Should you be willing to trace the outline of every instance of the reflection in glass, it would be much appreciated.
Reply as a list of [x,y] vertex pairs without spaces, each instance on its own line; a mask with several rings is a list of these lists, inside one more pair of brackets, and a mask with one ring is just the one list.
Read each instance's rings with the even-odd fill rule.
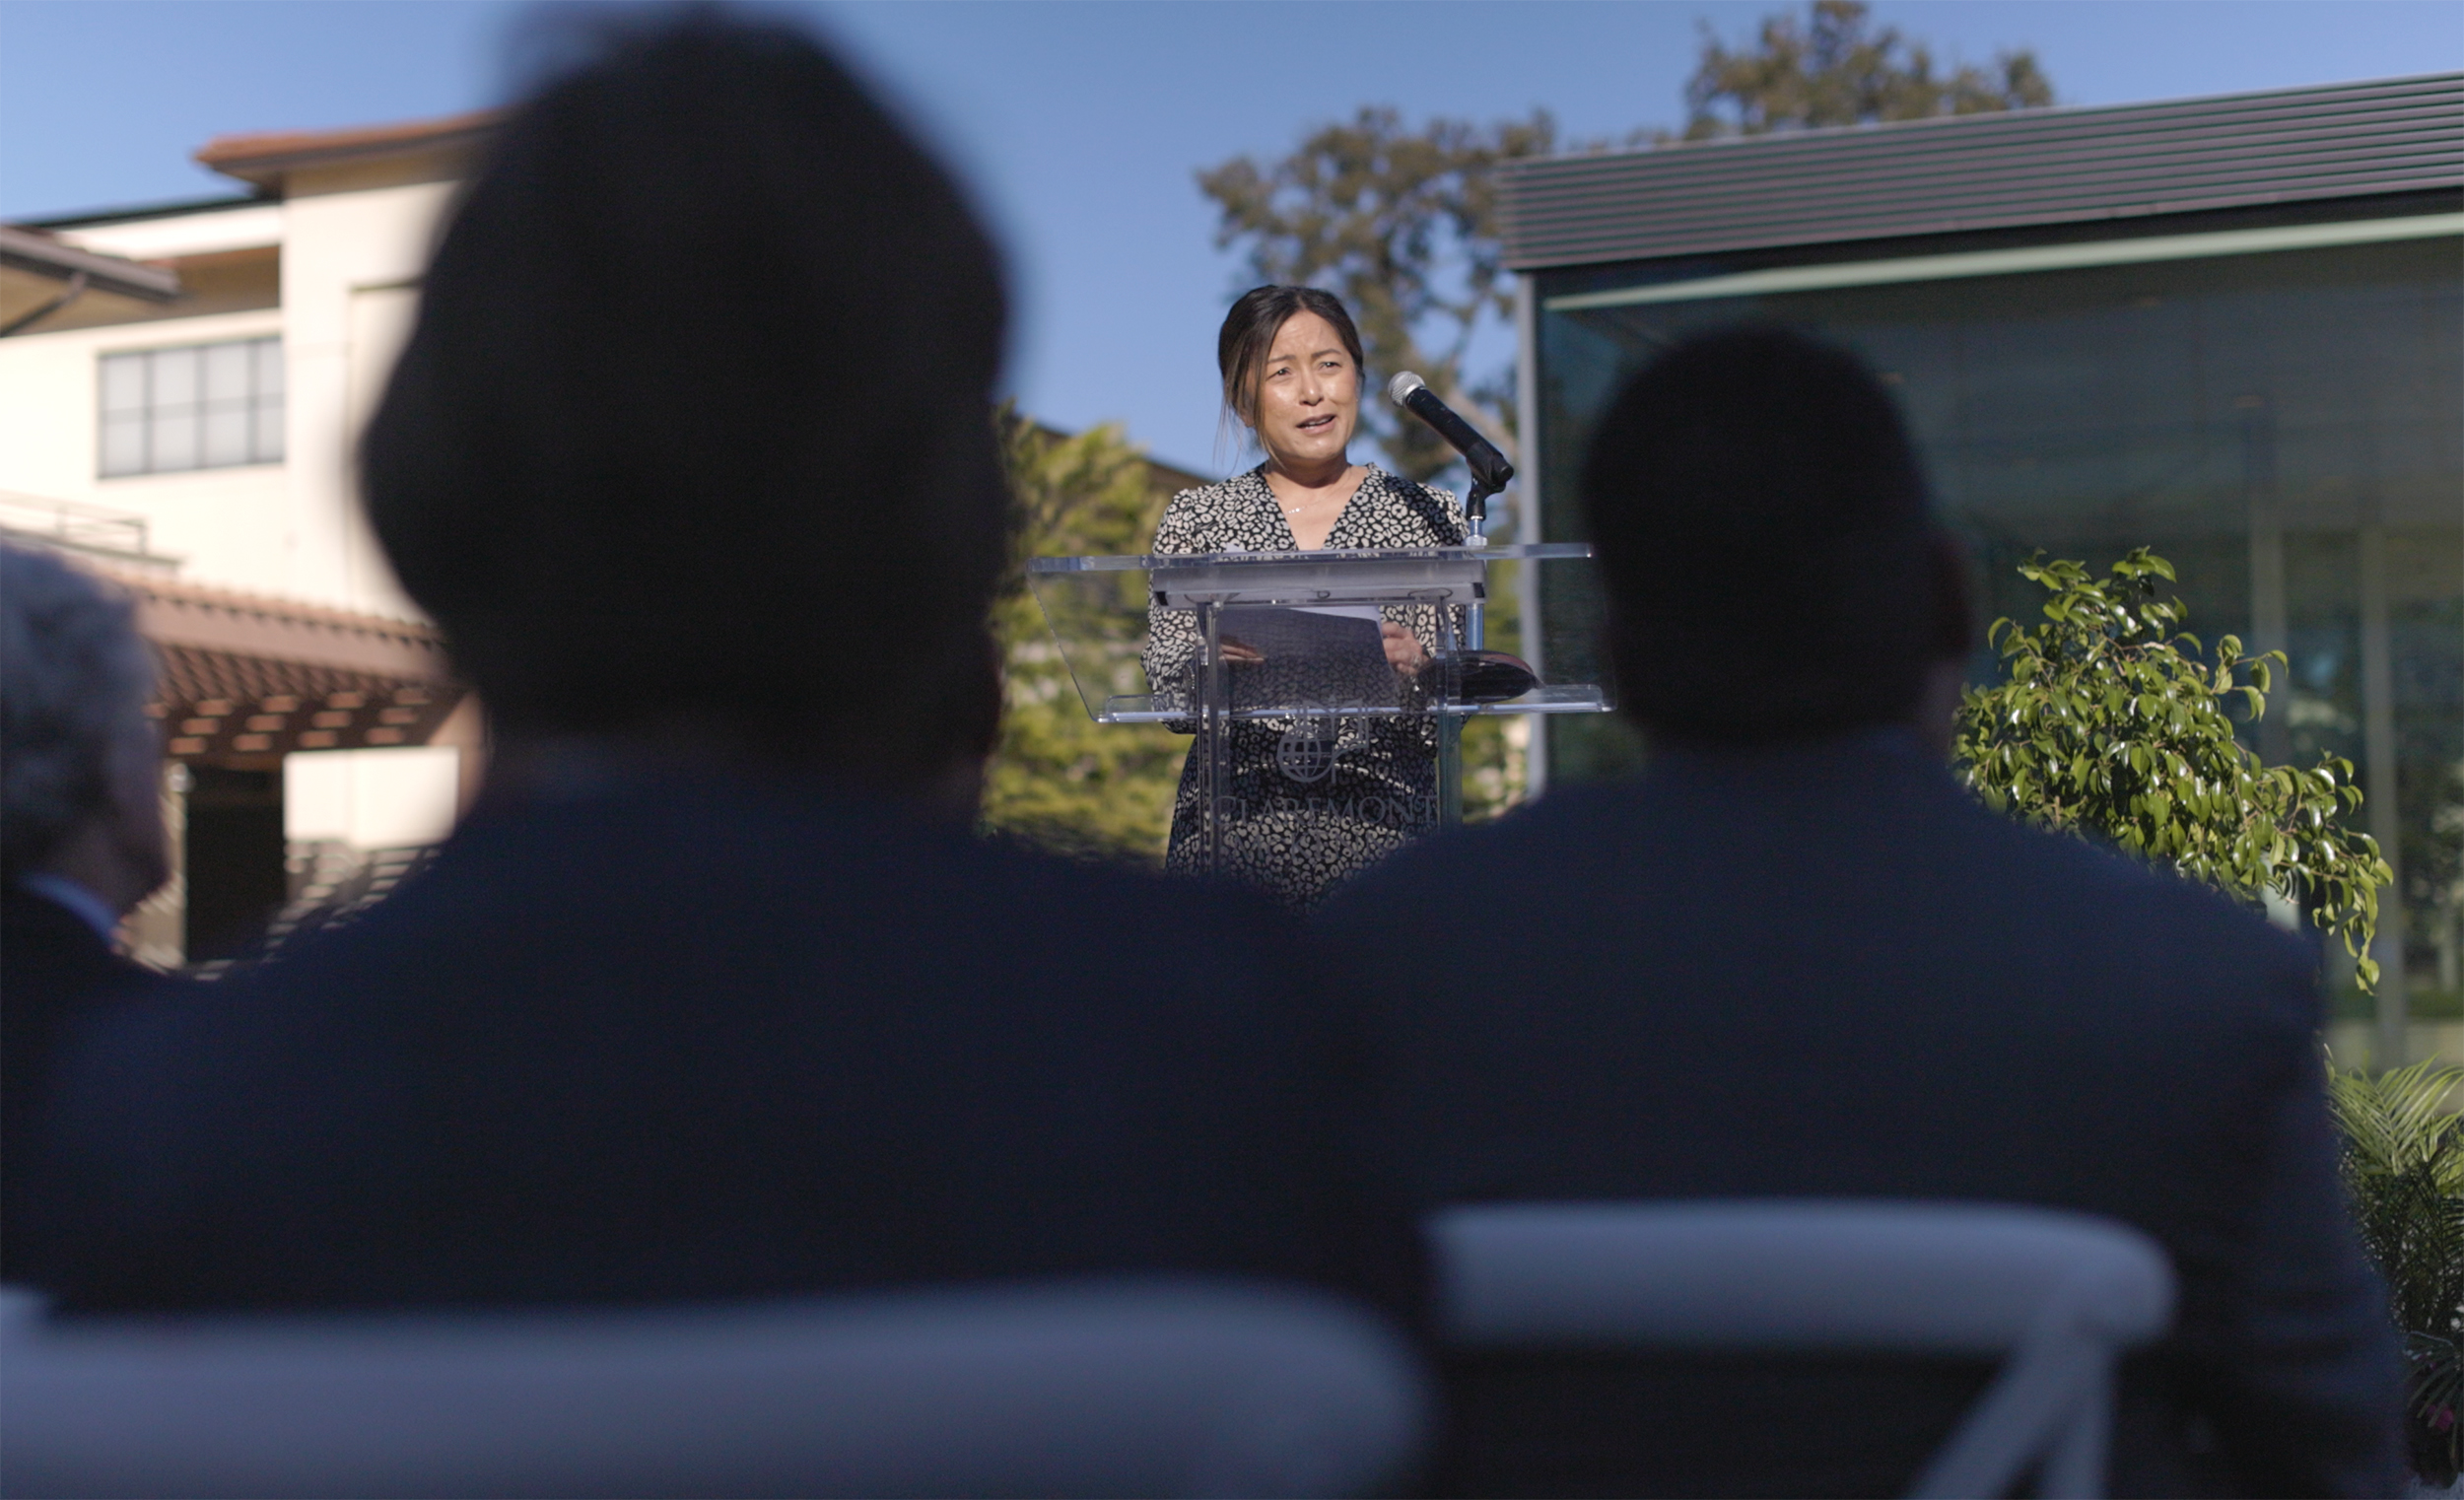
[[193,406],[159,410],[154,417],[150,449],[150,467],[155,471],[193,469],[201,466],[199,448],[199,420]]
[[146,400],[147,358],[144,354],[106,356],[101,361],[102,410],[106,416],[140,412]]
[[209,406],[204,414],[201,467],[220,467],[247,462],[251,434],[251,414],[244,404],[229,407]]
[[[2382,241],[1694,300],[1660,267],[1542,274],[1539,347],[1544,536],[1579,539],[1576,470],[1590,428],[1622,379],[1656,351],[1694,331],[1755,318],[1811,327],[1859,349],[1900,397],[1946,514],[1970,537],[1979,558],[1985,617],[2035,618],[2043,596],[2013,570],[2037,549],[2101,566],[2144,544],[2175,563],[2192,631],[2290,653],[2292,669],[2250,741],[2272,761],[2351,758],[2369,797],[2363,821],[2399,867],[2406,968],[2420,987],[2455,970],[2456,860],[2437,830],[2464,826],[2464,286],[2454,235],[2424,236],[2395,219]],[[1640,751],[1631,734],[1604,720],[1551,724],[1550,775],[1580,780],[1632,767]],[[1549,577],[1542,606],[1552,633],[1599,609],[1566,576]],[[1607,300],[1626,289],[1668,300],[1551,307],[1551,299]],[[1716,276],[1730,267],[1697,263],[1681,276]]]
[[152,356],[150,403],[157,411],[192,408],[200,398],[200,351],[192,348],[156,351]]
[[142,473],[146,467],[146,426],[142,413],[123,416],[105,416],[102,431],[101,472],[105,477]]

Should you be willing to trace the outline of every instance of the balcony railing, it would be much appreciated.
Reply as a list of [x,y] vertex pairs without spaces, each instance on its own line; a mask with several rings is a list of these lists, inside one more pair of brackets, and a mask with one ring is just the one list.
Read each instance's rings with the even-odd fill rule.
[[183,558],[155,551],[150,544],[150,518],[138,513],[78,502],[0,490],[0,537],[92,556],[123,564],[166,571],[176,570]]

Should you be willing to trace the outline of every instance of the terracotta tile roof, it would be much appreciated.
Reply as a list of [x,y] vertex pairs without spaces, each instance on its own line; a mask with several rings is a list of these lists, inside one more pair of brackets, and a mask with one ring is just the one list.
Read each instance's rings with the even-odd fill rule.
[[160,669],[153,714],[164,722],[167,749],[173,759],[212,762],[304,750],[424,744],[461,700],[439,632],[430,625],[258,595],[88,564],[133,598],[140,633],[154,647]]
[[195,162],[226,174],[263,185],[266,176],[303,166],[404,154],[426,148],[477,144],[502,117],[502,110],[481,110],[435,119],[318,131],[260,132],[219,136],[193,154]]
[[401,682],[444,684],[453,679],[440,632],[432,625],[234,590],[120,569],[98,567],[92,570],[108,578],[136,601],[139,632],[160,647],[173,646],[376,674]]
[[278,756],[292,751],[426,744],[461,700],[459,688],[302,662],[157,643],[160,674],[155,699],[147,712],[163,722],[166,748],[171,759],[212,762],[246,756]]

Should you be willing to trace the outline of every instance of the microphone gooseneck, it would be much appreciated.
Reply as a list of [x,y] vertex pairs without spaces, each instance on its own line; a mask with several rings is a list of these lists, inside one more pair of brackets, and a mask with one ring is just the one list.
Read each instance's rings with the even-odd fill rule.
[[1403,371],[1393,377],[1388,386],[1389,399],[1421,419],[1464,457],[1473,477],[1483,488],[1494,494],[1513,478],[1515,470],[1499,449],[1437,397],[1416,374]]

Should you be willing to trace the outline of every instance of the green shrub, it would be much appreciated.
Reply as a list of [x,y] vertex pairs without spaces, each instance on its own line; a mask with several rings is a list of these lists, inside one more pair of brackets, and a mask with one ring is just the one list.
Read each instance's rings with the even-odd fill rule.
[[2227,705],[2239,702],[2253,721],[2262,715],[2280,651],[2246,658],[2236,637],[2220,638],[2212,666],[2198,638],[2178,630],[2185,612],[2179,600],[2158,600],[2156,580],[2173,580],[2171,564],[2139,547],[2097,580],[2081,562],[2029,560],[2018,572],[2051,593],[2035,630],[1998,618],[1987,635],[2002,663],[2002,681],[1965,694],[1954,750],[1968,783],[1988,804],[2052,830],[2096,837],[2256,906],[2269,894],[2307,906],[2313,920],[2353,952],[2363,989],[2374,987],[2378,966],[2367,955],[2376,926],[2379,889],[2393,878],[2372,838],[2340,825],[2362,800],[2349,762],[2326,754],[2311,768],[2268,767],[2237,739]]
[[[2234,636],[2220,637],[2211,664],[2199,639],[2180,631],[2182,604],[2156,597],[2156,580],[2173,580],[2172,565],[2142,547],[2096,580],[2081,562],[2029,560],[2019,572],[2049,590],[2042,625],[2032,630],[2000,618],[1987,635],[2001,661],[2002,681],[1964,696],[1954,751],[1970,785],[1990,804],[2047,828],[2101,839],[2253,905],[2270,895],[2300,904],[2355,956],[2359,989],[2374,989],[2378,966],[2366,954],[2376,926],[2378,892],[2392,877],[2372,839],[2339,824],[2362,802],[2349,762],[2323,754],[2313,768],[2268,767],[2236,738],[2230,704],[2259,718],[2281,652],[2246,658]],[[2406,1402],[2414,1467],[2428,1482],[2453,1483],[2464,1449],[2464,1121],[2440,1109],[2464,1071],[2428,1062],[2378,1075],[2329,1071],[2330,1102],[2343,1137],[2343,1169],[2361,1239],[2385,1279],[2411,1363]]]

